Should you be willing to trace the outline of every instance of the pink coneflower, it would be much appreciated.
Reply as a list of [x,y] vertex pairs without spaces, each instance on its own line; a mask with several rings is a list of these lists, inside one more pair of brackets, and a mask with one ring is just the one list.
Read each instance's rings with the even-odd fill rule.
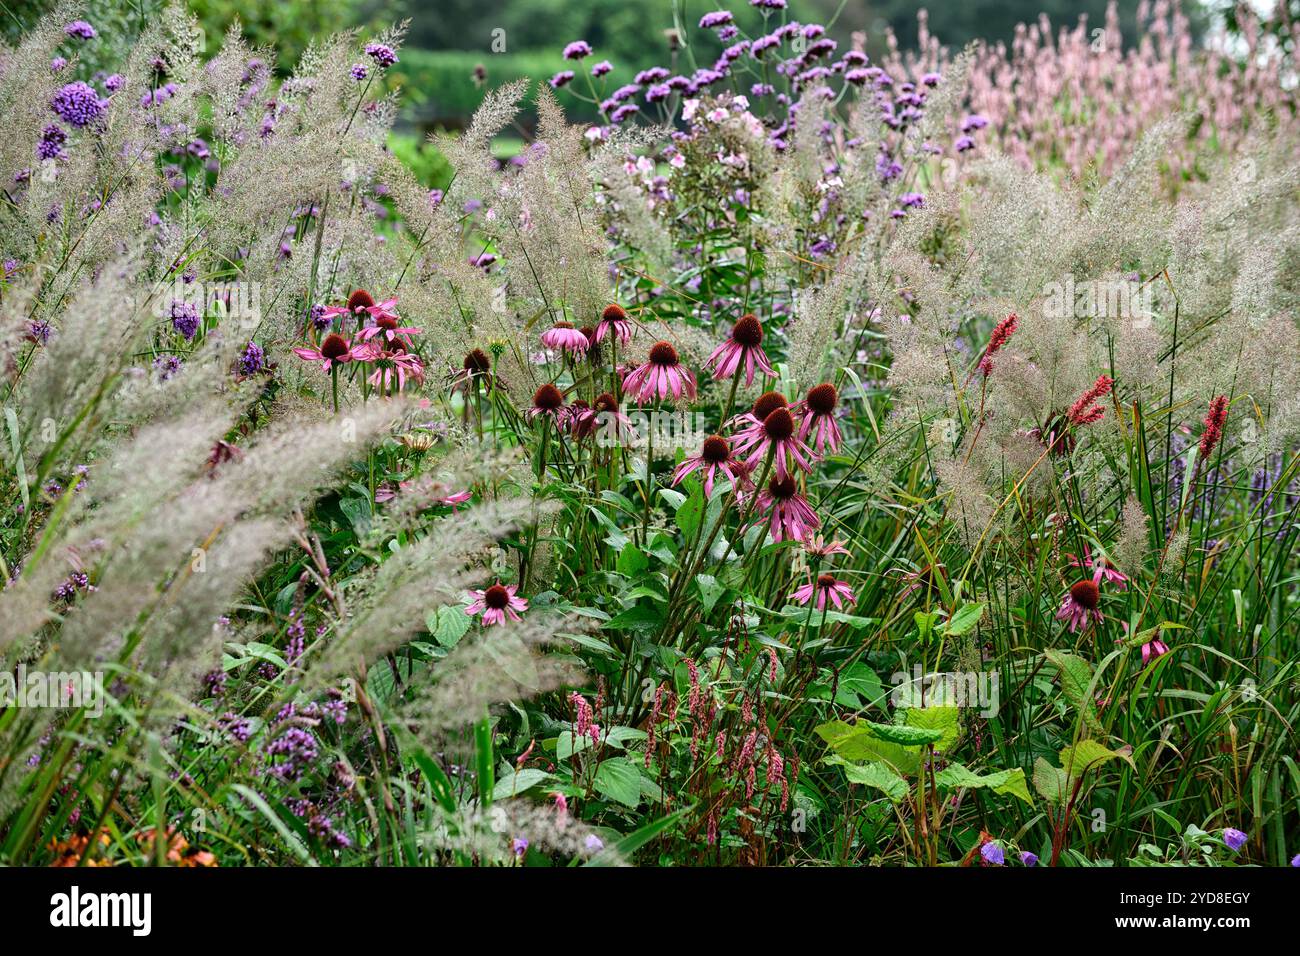
[[811,388],[800,406],[802,413],[799,429],[799,439],[806,442],[810,433],[813,433],[816,451],[820,454],[827,445],[833,453],[838,451],[842,438],[834,414],[839,401],[838,391],[832,383],[822,383]]
[[1153,640],[1143,644],[1141,648],[1142,659],[1144,666],[1151,661],[1169,653],[1169,648],[1162,640],[1154,639]]
[[748,470],[742,462],[732,456],[731,448],[726,439],[718,435],[713,435],[705,439],[699,455],[685,459],[673,475],[672,485],[677,485],[688,475],[702,468],[704,469],[704,489],[706,496],[711,496],[716,475],[719,471],[728,478],[735,488],[749,481]]
[[823,559],[838,554],[848,555],[852,553],[846,548],[843,540],[833,539],[827,542],[821,534],[805,536],[803,543],[805,552],[818,558]]
[[467,615],[472,616],[481,612],[484,625],[496,625],[503,624],[507,618],[516,622],[521,620],[519,613],[528,610],[528,600],[516,596],[517,585],[502,585],[498,582],[484,590],[469,590],[473,600],[465,609]]
[[796,426],[792,411],[787,407],[779,407],[767,414],[759,425],[749,427],[737,436],[735,447],[737,453],[748,451],[746,463],[752,470],[770,451],[774,460],[776,477],[785,479],[790,473],[789,462],[793,461],[795,466],[805,472],[811,471],[811,459],[815,460],[816,456],[795,433]]
[[696,383],[693,375],[680,364],[677,350],[667,341],[660,341],[650,348],[647,362],[627,374],[622,383],[624,392],[635,393],[640,401],[647,401],[655,398],[666,399],[671,395],[675,399],[680,399],[684,394],[687,399],[694,399],[696,395]]
[[1122,590],[1126,588],[1127,577],[1121,572],[1103,555],[1094,559],[1091,553],[1089,545],[1085,541],[1084,548],[1084,557],[1082,561],[1073,554],[1066,554],[1071,566],[1093,570],[1093,582],[1099,586],[1104,580]]
[[1056,615],[1057,620],[1068,621],[1071,634],[1085,628],[1092,622],[1100,622],[1104,619],[1098,607],[1100,600],[1100,590],[1097,584],[1089,579],[1084,579],[1072,585]]
[[828,597],[838,611],[847,603],[852,605],[856,599],[848,584],[828,574],[823,574],[797,589],[793,596],[797,603],[808,605],[815,595],[815,608],[820,611],[825,609]]
[[1071,407],[1067,414],[1070,425],[1079,426],[1090,424],[1099,420],[1104,416],[1104,409],[1094,403],[1110,393],[1114,380],[1102,373],[1097,379],[1093,385],[1089,387]]
[[[391,387],[395,381],[398,392],[404,388],[408,377],[420,385],[424,381],[424,368],[418,356],[406,350],[402,341],[396,339],[386,348],[380,348],[378,343],[373,341],[355,350],[354,354],[358,359],[375,362],[376,370],[368,379],[370,384],[387,392],[391,391]],[[365,356],[361,354],[364,348]]]
[[1226,420],[1228,400],[1223,394],[1212,399],[1206,416],[1204,420],[1204,428],[1199,445],[1199,456],[1202,461],[1210,456],[1222,437],[1223,426]]
[[595,341],[600,342],[612,333],[618,339],[620,343],[625,345],[631,340],[634,329],[633,324],[627,313],[620,305],[610,303],[603,311],[601,318],[595,327]]
[[364,315],[370,315],[369,310],[375,306],[375,302],[372,296],[364,289],[359,289],[350,294],[345,306],[328,306],[321,312],[321,320],[331,319],[336,316],[344,315],[354,317],[361,323]]
[[526,417],[532,420],[540,416],[549,416],[559,425],[563,425],[569,413],[564,404],[563,394],[554,384],[548,383],[538,388],[534,395],[532,405],[525,413]]
[[582,357],[587,351],[591,344],[586,335],[581,331],[574,328],[569,322],[556,322],[552,328],[541,334],[540,338],[542,345],[549,349],[567,352],[576,357]]
[[452,364],[450,386],[454,390],[462,390],[469,391],[475,389],[479,382],[490,380],[492,364],[490,358],[482,349],[475,348],[466,354],[459,370]]
[[354,351],[349,340],[336,333],[331,333],[325,337],[319,348],[298,347],[293,349],[294,353],[304,360],[321,362],[322,371],[329,371],[336,365],[344,364],[355,360],[367,362],[370,358],[369,350],[360,348]]
[[1018,325],[1018,319],[1015,313],[1012,313],[996,325],[991,334],[983,356],[980,361],[978,367],[983,376],[987,377],[991,374],[993,367],[992,356],[1004,346],[1017,329]]
[[622,412],[618,400],[612,392],[605,392],[596,397],[592,405],[589,419],[585,419],[582,428],[576,433],[579,438],[601,431],[601,445],[615,445],[629,441],[634,435],[635,430],[630,418]]
[[397,316],[386,312],[377,317],[374,325],[360,329],[357,334],[357,338],[363,342],[367,342],[376,337],[381,337],[388,343],[399,342],[408,347],[412,344],[408,336],[421,334],[422,330],[418,328],[401,326]]
[[793,476],[771,478],[767,487],[758,494],[757,507],[767,512],[765,522],[775,541],[792,540],[801,540],[820,526],[820,520],[800,492]]
[[745,371],[745,385],[752,385],[756,368],[769,377],[775,377],[776,373],[762,348],[763,330],[760,321],[752,314],[746,314],[735,323],[728,339],[716,348],[705,361],[705,366],[714,370],[714,378],[719,380],[737,376],[743,363]]

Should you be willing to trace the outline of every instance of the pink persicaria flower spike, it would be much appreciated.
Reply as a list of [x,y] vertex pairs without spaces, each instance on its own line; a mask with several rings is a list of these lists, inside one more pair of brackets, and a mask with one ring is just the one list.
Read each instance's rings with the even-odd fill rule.
[[399,318],[394,315],[384,314],[376,318],[374,325],[365,327],[358,331],[357,338],[363,342],[367,342],[377,337],[388,343],[400,343],[407,347],[411,346],[410,336],[419,334],[423,331],[419,328],[401,326]]
[[1199,455],[1201,460],[1208,458],[1221,439],[1228,408],[1228,401],[1226,396],[1221,395],[1216,397],[1211,401],[1208,412],[1203,423],[1205,427],[1199,443]]
[[832,383],[822,383],[811,388],[800,406],[802,413],[798,434],[801,441],[807,442],[810,434],[813,436],[813,444],[819,454],[827,447],[833,453],[838,451],[842,440],[842,436],[835,419],[835,412],[839,402],[839,393]]
[[742,365],[745,371],[745,382],[747,386],[752,385],[756,369],[771,377],[776,377],[776,372],[772,367],[762,347],[763,331],[760,321],[752,314],[746,314],[735,323],[728,339],[716,348],[705,361],[705,367],[713,369],[715,379],[726,379],[738,375]]
[[748,468],[732,455],[730,446],[726,439],[718,435],[713,435],[705,439],[700,454],[684,460],[674,473],[672,484],[677,485],[690,474],[700,469],[704,470],[704,489],[706,497],[712,495],[715,478],[719,472],[726,476],[734,487],[740,487],[749,483]]
[[625,345],[631,340],[634,330],[633,324],[625,310],[617,304],[610,304],[603,310],[601,318],[595,328],[595,341],[599,342],[610,336],[616,337],[621,344]]
[[1056,619],[1067,622],[1071,633],[1087,628],[1092,623],[1099,623],[1104,619],[1099,608],[1100,598],[1100,589],[1092,579],[1084,579],[1072,585],[1056,615]]
[[1070,554],[1066,555],[1071,566],[1092,570],[1094,583],[1101,585],[1103,581],[1114,585],[1121,590],[1126,589],[1128,577],[1118,570],[1104,555],[1094,559],[1089,546],[1085,541],[1084,548],[1084,558],[1081,562],[1077,556]]
[[767,513],[764,521],[774,540],[801,540],[820,526],[820,521],[806,500],[799,492],[798,486],[792,475],[781,478],[775,477],[770,480],[767,487],[760,492],[757,501],[757,507]]
[[855,597],[848,584],[828,574],[823,574],[794,591],[794,601],[807,606],[815,598],[815,608],[820,611],[825,609],[828,598],[838,611],[846,605],[855,603]]
[[1018,327],[1018,316],[1013,312],[995,326],[978,367],[983,376],[987,378],[993,370],[993,356],[1007,343]]
[[1141,652],[1143,663],[1145,665],[1165,654],[1169,653],[1169,648],[1162,640],[1155,639],[1142,645]]
[[534,395],[532,406],[524,413],[529,420],[534,420],[540,416],[550,417],[557,425],[563,426],[566,422],[570,411],[564,405],[563,393],[553,384],[547,383],[538,388]]
[[1068,420],[1071,425],[1080,426],[1093,423],[1101,419],[1104,415],[1104,408],[1094,403],[1109,394],[1113,385],[1113,379],[1103,374],[1099,376],[1093,385],[1089,387],[1071,407],[1067,414]]
[[660,341],[651,347],[647,362],[627,374],[622,383],[623,391],[636,395],[640,401],[648,401],[657,398],[666,399],[670,396],[675,399],[687,398],[693,400],[696,396],[696,382],[690,371],[681,366],[676,349],[667,341]]
[[465,609],[467,615],[472,616],[481,613],[484,625],[499,625],[505,623],[507,617],[514,622],[521,621],[520,614],[528,609],[528,600],[516,596],[517,585],[502,585],[498,582],[484,590],[471,589],[469,593],[473,599]]
[[369,352],[363,349],[354,351],[349,340],[336,333],[331,333],[325,337],[319,348],[300,347],[292,349],[296,355],[304,360],[321,362],[321,371],[329,371],[336,365],[345,364],[354,360],[369,361]]
[[760,424],[746,429],[736,436],[736,450],[738,454],[744,451],[749,452],[745,463],[753,470],[769,452],[772,454],[776,477],[785,479],[790,473],[790,461],[802,472],[811,472],[811,461],[817,457],[795,433],[796,425],[793,414],[788,407],[778,407],[767,414]]
[[541,334],[540,338],[542,345],[549,349],[566,352],[576,357],[582,357],[587,351],[591,344],[587,336],[567,322],[556,322],[552,328]]

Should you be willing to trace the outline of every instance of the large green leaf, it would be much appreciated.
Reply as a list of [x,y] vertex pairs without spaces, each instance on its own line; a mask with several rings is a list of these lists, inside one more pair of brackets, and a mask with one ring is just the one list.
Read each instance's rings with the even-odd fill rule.
[[1081,776],[1085,771],[1117,759],[1123,760],[1135,767],[1131,754],[1131,748],[1126,746],[1118,750],[1112,750],[1094,740],[1085,739],[1065,748],[1060,753],[1061,766],[1075,778]]
[[875,736],[871,725],[867,723],[852,725],[839,721],[831,721],[815,728],[816,732],[827,742],[838,756],[848,761],[883,761],[899,773],[910,776],[918,772],[920,764],[920,748],[916,746],[907,746],[887,741]]
[[1097,716],[1095,705],[1089,690],[1093,676],[1092,666],[1089,662],[1078,656],[1055,650],[1044,651],[1044,656],[1059,672],[1062,691],[1078,712],[1085,726],[1094,733],[1104,733]]
[[861,765],[843,763],[846,777],[850,782],[865,785],[881,791],[894,803],[899,803],[906,798],[910,790],[909,783],[885,762],[873,762]]
[[989,789],[998,794],[1007,794],[1015,796],[1032,805],[1032,799],[1029,793],[1023,768],[1016,768],[1003,770],[981,775],[976,773],[959,763],[952,763],[935,775],[935,785],[944,789]]
[[493,801],[507,799],[522,794],[529,789],[544,782],[555,779],[554,775],[535,768],[526,768],[502,777],[497,782],[492,793]]
[[900,711],[900,719],[907,727],[919,729],[939,735],[933,742],[937,751],[946,752],[955,744],[960,731],[959,716],[959,707],[946,705],[915,708],[910,708]]
[[642,795],[641,772],[631,761],[624,757],[616,757],[602,761],[597,769],[594,780],[594,788],[604,796],[633,809],[640,803]]

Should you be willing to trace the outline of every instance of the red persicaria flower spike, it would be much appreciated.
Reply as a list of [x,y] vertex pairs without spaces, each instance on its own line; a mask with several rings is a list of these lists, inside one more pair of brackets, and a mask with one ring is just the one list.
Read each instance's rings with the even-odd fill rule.
[[739,319],[733,327],[730,337],[715,349],[705,362],[705,367],[713,369],[715,379],[725,379],[738,375],[743,364],[746,377],[746,386],[752,385],[756,369],[771,377],[777,376],[761,346],[763,339],[763,331],[760,321],[752,314],[746,314]]
[[1221,439],[1228,408],[1228,401],[1226,396],[1220,395],[1211,400],[1208,412],[1204,420],[1205,427],[1200,440],[1199,453],[1202,460],[1210,456]]
[[636,394],[641,402],[656,398],[667,399],[670,395],[675,399],[687,398],[693,400],[696,396],[696,383],[693,375],[680,364],[677,351],[670,342],[660,341],[651,347],[647,362],[627,374],[622,383],[624,391]]
[[1003,320],[997,324],[992,332],[984,354],[979,364],[979,369],[986,378],[993,370],[992,356],[1004,346],[1018,328],[1018,318],[1015,313],[1011,313]]
[[1107,375],[1102,374],[1097,379],[1095,383],[1087,389],[1071,407],[1067,414],[1070,423],[1076,425],[1084,425],[1093,423],[1104,416],[1104,410],[1099,406],[1094,406],[1095,402],[1109,394],[1113,385],[1114,380]]

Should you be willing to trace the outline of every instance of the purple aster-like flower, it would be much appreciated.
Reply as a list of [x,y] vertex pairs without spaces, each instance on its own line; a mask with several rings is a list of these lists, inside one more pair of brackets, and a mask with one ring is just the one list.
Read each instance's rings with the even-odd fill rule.
[[200,317],[197,307],[191,303],[177,300],[172,302],[170,309],[170,315],[173,328],[187,340],[192,339],[197,332],[200,322]]
[[125,81],[121,74],[114,73],[108,76],[104,81],[104,85],[107,90],[111,92],[115,92],[123,86]]
[[160,381],[166,381],[172,378],[181,371],[183,364],[182,360],[176,355],[164,355],[155,359],[153,364],[154,368],[158,370]]
[[61,56],[56,56],[51,59],[49,66],[52,73],[57,73],[63,70],[67,65],[67,59]]
[[397,63],[398,58],[395,52],[390,46],[380,43],[370,43],[365,46],[364,51],[380,68],[386,68]]
[[589,43],[583,40],[577,40],[566,45],[563,51],[563,58],[567,60],[580,60],[592,54],[592,49]]
[[620,124],[626,119],[639,112],[639,106],[629,103],[618,107],[610,116],[611,123],[616,124]]
[[237,364],[239,372],[246,376],[255,374],[263,369],[265,364],[264,350],[254,342],[250,340],[241,354]]
[[64,26],[64,32],[67,36],[87,40],[97,37],[97,32],[91,24],[83,20],[75,20]]
[[607,59],[594,64],[591,68],[591,75],[598,78],[604,76],[612,71],[612,64]]
[[76,127],[84,127],[99,118],[103,113],[107,104],[90,85],[82,81],[75,81],[64,86],[54,94],[50,103],[51,109],[64,121]]
[[61,158],[65,155],[62,148],[67,138],[65,131],[56,124],[50,124],[44,128],[36,150],[38,158],[42,161]]
[[512,851],[517,858],[523,858],[529,846],[529,840],[525,837],[516,837],[512,842]]
[[551,77],[548,84],[554,89],[559,89],[565,86],[575,78],[575,73],[571,69],[558,72]]

